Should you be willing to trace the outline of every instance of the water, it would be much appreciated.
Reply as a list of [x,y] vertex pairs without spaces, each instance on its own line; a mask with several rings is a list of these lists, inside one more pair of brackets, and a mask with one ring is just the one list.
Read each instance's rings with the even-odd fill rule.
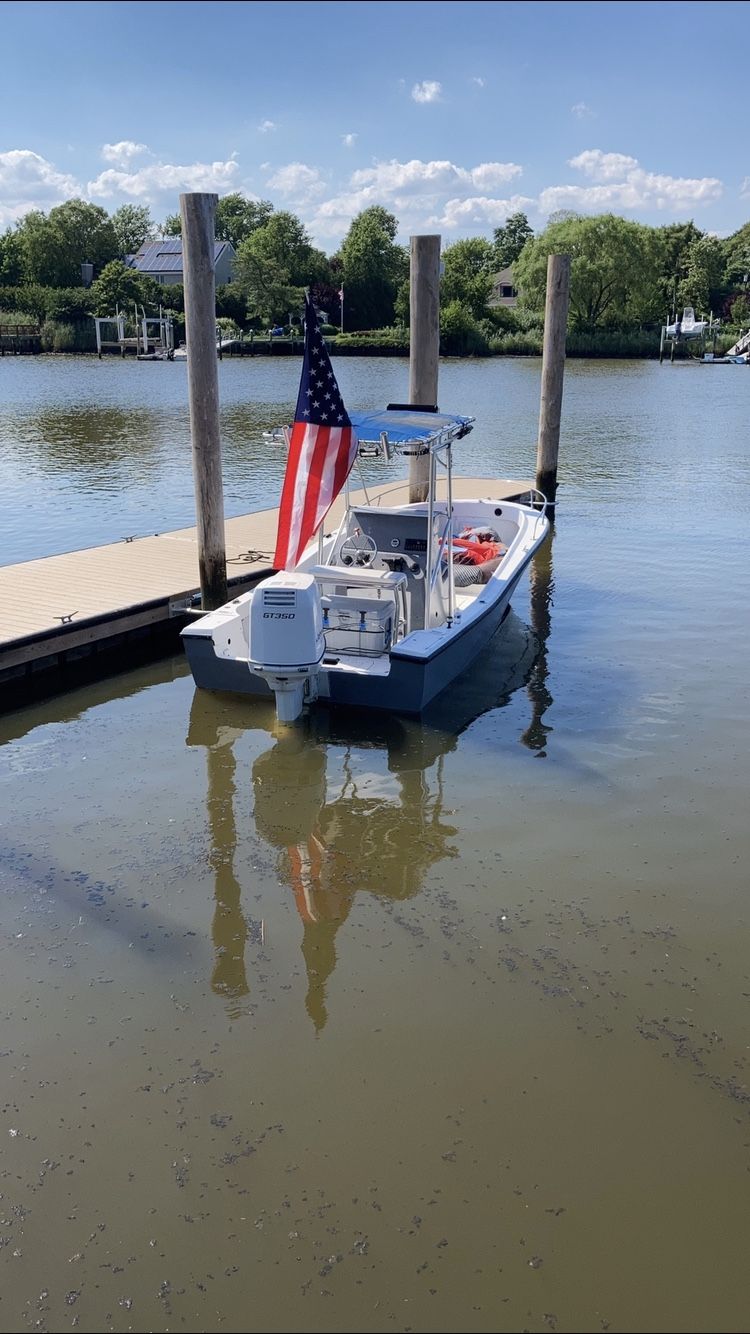
[[[490,651],[422,723],[320,713],[286,735],[265,704],[196,696],[180,656],[0,719],[1,899],[0,1327],[96,1330],[744,1330],[747,1326],[750,1129],[747,927],[748,514],[750,498],[745,432],[747,379],[739,369],[572,363],[567,370],[563,482],[558,527]],[[85,505],[101,539],[115,535],[132,485],[174,523],[189,522],[190,488],[174,487],[185,438],[177,367],[102,363],[111,400],[140,386],[143,420],[157,423],[138,457],[125,438],[109,444],[125,493],[97,489],[85,451],[72,463],[47,376],[96,377],[98,363],[4,362],[51,400],[27,468],[3,426],[16,496],[3,537],[12,560],[27,540],[15,509],[34,498],[35,536],[46,551],[90,541]],[[452,362],[441,369],[444,405],[493,415],[467,441],[467,471],[529,473],[538,365]],[[283,412],[295,373],[284,363],[224,363],[225,417],[250,420],[240,396],[253,384]],[[374,403],[401,395],[404,363],[346,361],[340,376]],[[243,479],[262,503],[259,437],[239,425],[228,468],[239,509]]]

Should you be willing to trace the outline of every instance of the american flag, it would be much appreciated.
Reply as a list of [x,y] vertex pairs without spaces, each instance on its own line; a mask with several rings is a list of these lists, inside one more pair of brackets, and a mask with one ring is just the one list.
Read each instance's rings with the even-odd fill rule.
[[343,403],[327,350],[318,327],[314,306],[308,293],[305,305],[305,343],[302,373],[281,499],[278,534],[274,563],[276,569],[293,569],[342,488],[350,471],[357,452],[357,438]]

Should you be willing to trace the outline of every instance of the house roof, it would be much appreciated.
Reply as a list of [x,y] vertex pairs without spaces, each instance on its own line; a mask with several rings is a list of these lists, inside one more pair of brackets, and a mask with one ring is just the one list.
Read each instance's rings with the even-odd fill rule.
[[[145,242],[136,253],[126,257],[126,264],[144,274],[171,272],[183,272],[182,239],[178,237]],[[216,265],[223,251],[228,248],[234,254],[230,241],[214,241],[214,264]]]

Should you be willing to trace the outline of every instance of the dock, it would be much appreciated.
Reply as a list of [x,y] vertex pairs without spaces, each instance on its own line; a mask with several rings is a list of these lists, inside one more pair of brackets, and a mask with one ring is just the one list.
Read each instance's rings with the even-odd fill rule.
[[[29,699],[57,693],[85,680],[97,679],[175,649],[179,634],[199,602],[198,544],[195,527],[127,539],[110,544],[0,567],[0,712],[18,706]],[[225,524],[228,586],[233,597],[272,571],[279,508],[275,507],[228,519]],[[526,496],[534,484],[528,480],[453,478],[454,498],[489,497],[500,502]],[[351,496],[358,503],[404,504],[408,497],[408,481],[370,487]],[[328,516],[326,531],[339,522],[344,510],[344,498],[340,495]]]
[[9,323],[0,323],[0,356],[10,355],[35,354],[41,352],[41,330],[39,324],[29,323],[25,324]]

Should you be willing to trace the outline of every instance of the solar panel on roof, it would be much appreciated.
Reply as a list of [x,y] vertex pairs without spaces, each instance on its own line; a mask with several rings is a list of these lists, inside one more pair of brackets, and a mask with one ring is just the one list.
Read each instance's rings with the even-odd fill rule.
[[[176,272],[182,270],[182,238],[161,238],[143,246],[130,260],[131,265],[142,272],[153,271],[163,271]],[[224,241],[216,241],[214,245],[214,258],[216,262],[228,243]]]

